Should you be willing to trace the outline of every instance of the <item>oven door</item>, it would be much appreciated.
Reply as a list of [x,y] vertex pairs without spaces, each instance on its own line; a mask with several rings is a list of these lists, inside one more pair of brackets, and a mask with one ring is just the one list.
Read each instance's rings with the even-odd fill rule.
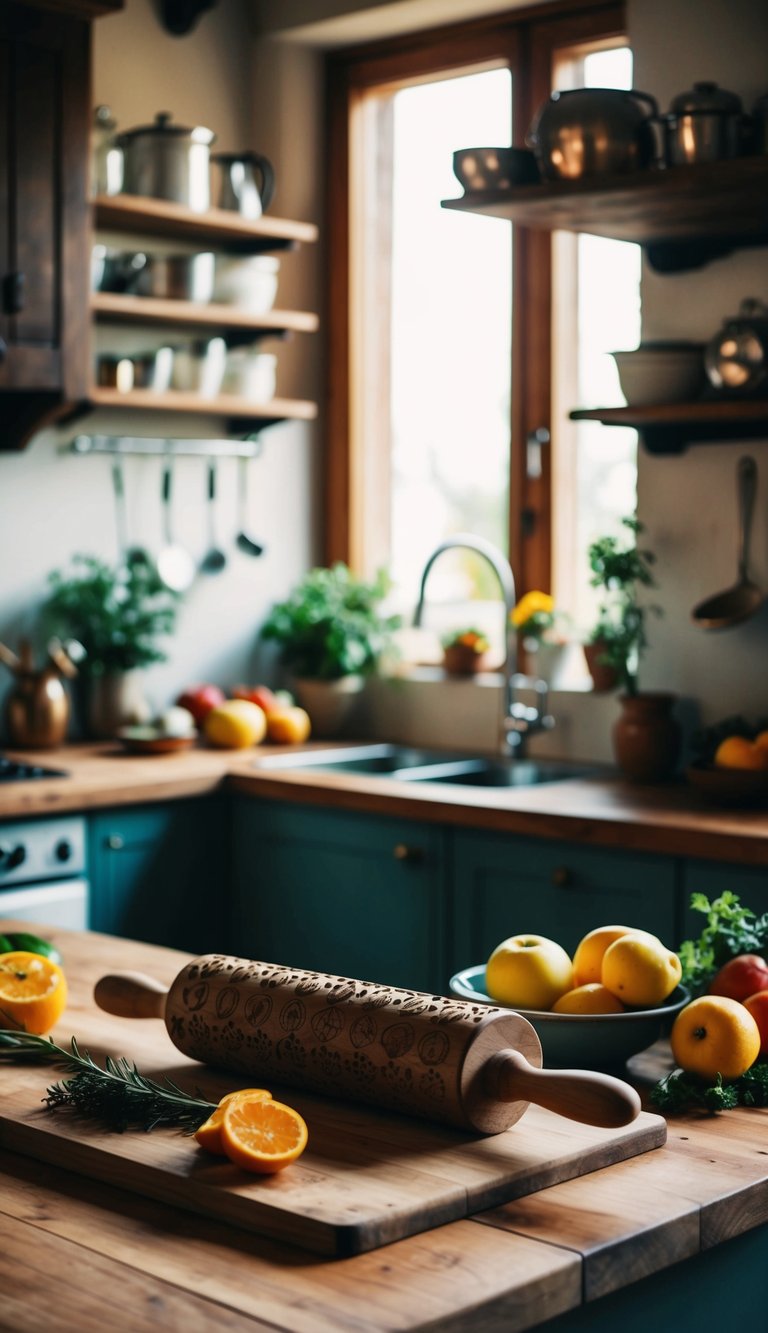
[[84,930],[88,929],[88,882],[81,877],[27,885],[0,890],[0,917],[71,929]]

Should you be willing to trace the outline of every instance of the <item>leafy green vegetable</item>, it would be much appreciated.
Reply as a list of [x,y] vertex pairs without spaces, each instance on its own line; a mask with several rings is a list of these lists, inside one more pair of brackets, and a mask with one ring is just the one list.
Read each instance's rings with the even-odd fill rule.
[[721,966],[731,958],[747,953],[764,954],[768,948],[768,912],[760,917],[740,903],[738,896],[729,890],[710,902],[704,893],[692,893],[690,908],[706,915],[707,923],[698,940],[684,940],[678,951],[682,966],[682,983],[690,988],[693,994],[701,993]]
[[657,1083],[650,1093],[650,1101],[664,1112],[671,1113],[700,1108],[712,1113],[738,1106],[763,1107],[768,1106],[768,1062],[754,1065],[739,1078],[726,1083],[719,1074],[713,1084],[706,1084],[700,1079],[679,1069],[674,1070]]

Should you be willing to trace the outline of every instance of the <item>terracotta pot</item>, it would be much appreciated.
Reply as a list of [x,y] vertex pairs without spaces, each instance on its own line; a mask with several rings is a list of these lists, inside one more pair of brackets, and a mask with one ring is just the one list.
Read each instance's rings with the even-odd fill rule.
[[583,650],[589,672],[592,679],[594,691],[600,693],[609,692],[617,688],[619,681],[619,676],[615,667],[597,660],[606,652],[606,646],[603,640],[583,644]]
[[616,761],[623,774],[632,781],[653,783],[671,777],[677,765],[681,744],[681,728],[671,712],[677,696],[666,693],[641,693],[635,696],[621,695],[619,701],[623,711],[613,726],[613,742]]
[[444,648],[443,659],[443,666],[446,674],[464,676],[473,674],[486,669],[488,658],[487,652],[478,653],[471,647],[461,644],[457,644]]
[[328,681],[306,678],[296,678],[293,683],[297,700],[310,716],[313,737],[330,738],[343,733],[353,718],[359,696],[365,685],[364,677],[357,675],[348,675],[337,679]]

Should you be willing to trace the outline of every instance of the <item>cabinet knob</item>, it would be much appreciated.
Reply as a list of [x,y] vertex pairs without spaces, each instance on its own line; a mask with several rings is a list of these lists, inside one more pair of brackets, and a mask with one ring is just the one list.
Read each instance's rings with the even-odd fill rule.
[[121,850],[124,846],[124,840],[122,836],[118,834],[112,834],[107,837],[106,841],[106,845],[109,850]]
[[403,843],[397,843],[393,849],[393,855],[396,860],[403,862],[418,862],[422,860],[424,855],[422,847],[413,846]]
[[556,868],[552,871],[551,880],[554,887],[567,887],[573,883],[573,875],[571,870],[565,866],[561,866]]

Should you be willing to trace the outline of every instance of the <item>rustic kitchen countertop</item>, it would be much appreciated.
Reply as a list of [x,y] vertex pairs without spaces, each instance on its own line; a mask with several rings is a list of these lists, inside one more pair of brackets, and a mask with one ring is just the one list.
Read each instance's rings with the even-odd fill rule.
[[[58,1333],[110,1326],[122,1329],[268,1329],[296,1333],[383,1333],[386,1329],[516,1333],[565,1315],[565,1328],[603,1330],[697,1326],[704,1333],[722,1326],[713,1303],[707,1304],[707,1274],[715,1274],[721,1296],[733,1313],[748,1314],[745,1293],[765,1279],[768,1242],[768,1110],[736,1110],[715,1118],[687,1115],[669,1121],[667,1145],[464,1221],[449,1224],[350,1259],[325,1259],[79,1176],[76,1172],[9,1151],[0,1134],[0,1277],[3,1293],[1,1326]],[[47,930],[62,949],[72,988],[72,1003],[55,1035],[63,1042],[87,1021],[93,977],[120,967],[143,970],[168,983],[187,959],[185,954],[109,937]],[[103,1015],[96,1019],[99,1044],[119,1055],[126,1021]],[[662,1048],[635,1068],[642,1075],[664,1067]],[[155,1069],[163,1032],[156,1027],[146,1047]],[[684,1299],[688,1320],[675,1318],[675,1300]],[[41,1091],[54,1079],[41,1070]],[[509,1133],[524,1133],[525,1117]]]
[[11,819],[202,796],[219,790],[236,791],[242,795],[360,811],[474,828],[633,850],[768,865],[768,813],[764,810],[733,810],[709,807],[682,781],[650,786],[633,785],[612,774],[513,789],[486,789],[430,783],[407,783],[377,776],[258,768],[263,759],[299,749],[328,748],[328,742],[304,747],[259,746],[256,750],[230,751],[198,747],[181,753],[158,756],[127,755],[116,743],[70,745],[54,752],[8,752],[10,757],[67,771],[67,777],[0,784],[0,819]]

